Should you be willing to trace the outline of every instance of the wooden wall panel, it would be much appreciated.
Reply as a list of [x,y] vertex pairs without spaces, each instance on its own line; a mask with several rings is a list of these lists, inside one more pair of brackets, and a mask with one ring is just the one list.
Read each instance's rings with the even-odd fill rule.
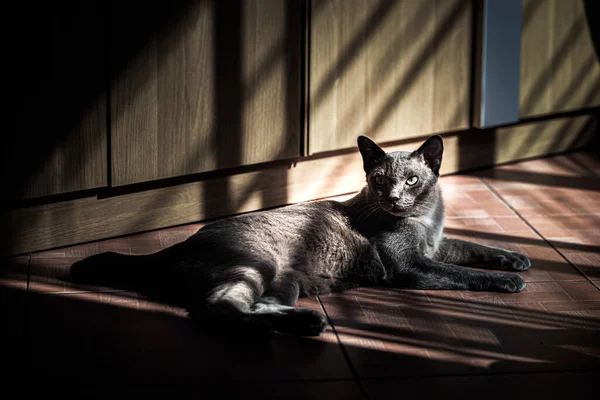
[[[46,249],[193,222],[234,214],[359,191],[366,182],[358,149],[336,156],[303,159],[292,165],[271,165],[260,170],[100,199],[94,197],[0,212],[0,225],[3,238],[0,248],[0,256],[5,256]],[[488,166],[580,148],[598,136],[598,118],[590,115],[544,121],[494,129],[462,131],[444,136],[444,159],[441,170],[443,175],[474,168]],[[415,150],[426,137],[422,137],[383,147],[388,151]],[[218,190],[224,186],[229,187],[227,193]]]
[[522,38],[521,45],[520,104],[519,114],[522,118],[575,110],[600,105],[600,53],[596,53],[590,33],[590,28],[583,1],[545,0],[523,0]]
[[[3,92],[10,102],[9,111],[5,110],[5,122],[9,127],[14,121],[14,127],[6,131],[0,156],[2,162],[4,202],[59,194],[100,187],[107,184],[106,124],[104,10],[99,0],[73,4],[12,4],[11,7],[23,8],[6,14],[27,15],[27,28],[10,38],[4,51],[9,62]],[[31,14],[32,6],[37,11]]]
[[242,0],[227,2],[194,0],[178,4],[167,10],[145,5],[140,9],[132,6],[125,10],[120,6],[112,10],[111,45],[116,55],[112,63],[111,105],[112,183],[116,186],[298,156],[300,151],[301,105],[300,81],[301,3],[293,0]]
[[310,102],[309,150],[311,154],[355,146],[357,135],[366,135],[380,141],[404,139],[437,132],[446,132],[467,128],[469,124],[472,24],[472,3],[467,0],[377,1],[367,0],[312,1],[310,43]]

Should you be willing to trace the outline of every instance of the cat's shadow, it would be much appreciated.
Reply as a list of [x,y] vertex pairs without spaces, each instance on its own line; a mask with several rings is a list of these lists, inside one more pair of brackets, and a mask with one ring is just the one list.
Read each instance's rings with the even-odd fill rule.
[[[193,307],[193,300],[187,292],[183,290],[179,284],[164,284],[158,285],[154,282],[146,282],[140,275],[134,279],[116,279],[117,275],[113,274],[110,278],[110,283],[99,280],[97,272],[89,269],[95,266],[88,264],[81,264],[75,263],[69,267],[67,275],[61,278],[72,285],[88,287],[99,287],[106,289],[123,291],[138,296],[142,296],[143,300],[170,308],[174,308],[185,311],[187,321],[195,333],[204,337],[204,339],[226,344],[232,348],[247,349],[250,344],[252,349],[261,348],[264,352],[271,348],[270,343],[274,337],[299,337],[312,335],[293,335],[265,329],[264,325],[256,327],[251,323],[235,319],[229,320],[219,316],[215,316]],[[262,351],[260,355],[266,355]]]

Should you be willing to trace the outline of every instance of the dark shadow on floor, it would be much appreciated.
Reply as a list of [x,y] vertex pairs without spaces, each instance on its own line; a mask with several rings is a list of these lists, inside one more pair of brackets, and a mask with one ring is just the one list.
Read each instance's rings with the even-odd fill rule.
[[[30,291],[28,298],[29,310],[24,332],[28,373],[32,376],[68,376],[80,383],[92,383],[104,378],[126,379],[129,384],[167,383],[188,382],[192,377],[227,382],[252,382],[353,379],[334,336],[325,333],[322,340],[284,336],[277,336],[272,342],[262,343],[244,341],[244,332],[236,332],[240,339],[210,336],[202,333],[188,318],[175,315],[140,299],[114,294],[41,295]],[[578,352],[580,346],[599,350],[595,338],[600,325],[600,319],[531,310],[476,301],[460,301],[447,297],[424,297],[418,293],[399,291],[391,294],[382,289],[372,289],[376,297],[360,296],[336,297],[335,309],[328,298],[323,298],[354,366],[361,377],[430,376],[463,373],[473,374],[600,367],[598,357]],[[452,337],[446,330],[435,331],[441,320],[466,330],[488,329],[499,339],[500,345],[483,342],[476,336]],[[472,357],[488,359],[491,363],[484,370],[464,360]],[[13,290],[1,292],[11,301],[24,292]],[[405,353],[401,347],[414,349]]]
[[[474,231],[462,229],[450,228],[444,228],[444,232],[451,235],[455,235],[466,236],[476,238],[495,240],[507,243],[512,243],[530,245],[535,245],[542,246],[547,244],[543,239],[534,239],[503,234],[486,232]],[[600,253],[600,247],[598,246],[580,244],[551,240],[554,245],[562,249],[574,250],[579,251]]]

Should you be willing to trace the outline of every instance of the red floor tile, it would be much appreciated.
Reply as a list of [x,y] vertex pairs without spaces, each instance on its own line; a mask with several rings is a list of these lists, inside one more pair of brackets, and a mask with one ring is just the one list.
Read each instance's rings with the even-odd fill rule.
[[[360,377],[365,378],[397,376],[426,376],[452,374],[475,374],[500,371],[541,371],[559,368],[600,367],[600,344],[594,339],[600,332],[600,316],[597,309],[581,299],[600,301],[600,291],[592,292],[589,282],[550,282],[530,284],[524,293],[513,294],[455,291],[426,291],[382,290],[378,293],[360,294],[351,291],[341,295],[322,296],[322,300]],[[551,304],[558,309],[548,311],[545,304]]]
[[600,213],[600,180],[596,174],[574,163],[565,156],[535,160],[494,168],[477,174],[482,177],[513,207],[524,217],[539,216],[570,215],[577,214],[585,215]]
[[524,162],[487,171],[481,174],[501,195],[515,209],[547,240],[551,242],[570,262],[577,267],[590,279],[595,280],[600,278],[600,176],[597,172],[600,161],[590,153],[581,153]]
[[498,294],[504,303],[543,302],[581,300],[600,300],[600,292],[592,284],[587,281],[579,282],[552,282],[530,283],[522,292],[513,294],[505,293]]
[[475,217],[482,218],[491,217],[514,216],[513,212],[489,190],[489,188],[476,176],[454,175],[440,178],[440,183],[446,211],[446,217],[453,218],[471,218]]
[[593,280],[600,278],[600,214],[595,215],[579,216],[574,215],[566,216],[536,217],[529,217],[527,221],[533,225],[544,237],[560,250],[563,255],[573,264],[583,271],[583,273]]

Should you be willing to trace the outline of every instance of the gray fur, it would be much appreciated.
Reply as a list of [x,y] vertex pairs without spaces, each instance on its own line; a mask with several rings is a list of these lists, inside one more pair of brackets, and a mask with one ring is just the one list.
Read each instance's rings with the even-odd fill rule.
[[325,317],[316,311],[294,307],[299,297],[312,296],[360,286],[388,286],[425,289],[454,289],[516,292],[525,288],[525,282],[516,275],[478,271],[462,267],[467,265],[521,271],[530,268],[530,260],[522,254],[443,237],[444,206],[438,180],[443,150],[442,137],[433,136],[414,152],[386,153],[367,137],[359,137],[358,144],[362,155],[367,184],[359,194],[345,202],[325,201],[300,204],[228,218],[207,225],[185,241],[151,255],[134,257],[108,253],[93,256],[72,266],[72,275],[75,280],[175,293],[197,319],[221,324],[236,322],[267,332],[273,329],[280,332],[307,335],[317,335],[328,325]]

